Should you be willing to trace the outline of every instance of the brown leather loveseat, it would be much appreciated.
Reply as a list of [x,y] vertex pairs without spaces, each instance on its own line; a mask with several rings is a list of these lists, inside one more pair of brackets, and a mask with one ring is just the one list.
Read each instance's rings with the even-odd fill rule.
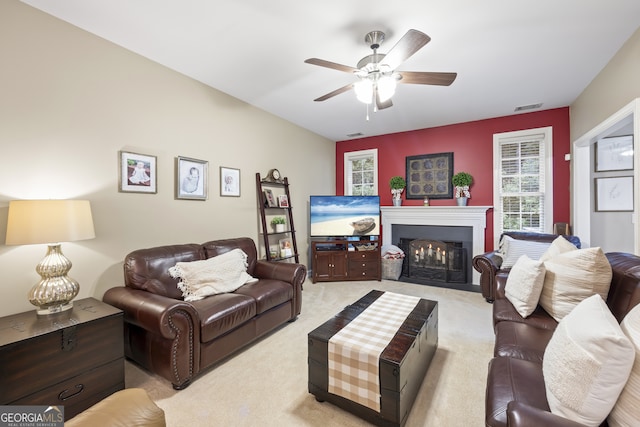
[[[581,424],[551,413],[548,405],[542,368],[545,350],[558,324],[539,304],[531,316],[523,318],[505,296],[505,288],[507,273],[495,276],[495,287],[492,291],[495,298],[493,305],[493,317],[495,336],[494,357],[489,364],[485,401],[485,411],[486,425],[491,427],[516,426],[520,427],[527,426],[580,426]],[[617,321],[621,322],[626,314],[640,302],[640,257],[628,253],[613,252],[605,254],[612,269],[612,277],[606,303]]]
[[[208,367],[282,324],[295,320],[301,311],[301,289],[306,276],[306,267],[300,264],[258,261],[255,243],[249,237],[205,242],[201,244],[180,244],[137,250],[127,255],[124,262],[124,286],[109,289],[103,296],[103,301],[124,311],[125,356],[145,368],[169,380],[175,389],[182,389],[188,386],[191,380]],[[236,248],[242,249],[248,256],[247,273],[260,280],[254,283],[247,283],[235,291],[209,296],[203,299],[189,302],[185,301],[175,279],[170,276],[169,269],[178,263],[208,259],[228,252]]]

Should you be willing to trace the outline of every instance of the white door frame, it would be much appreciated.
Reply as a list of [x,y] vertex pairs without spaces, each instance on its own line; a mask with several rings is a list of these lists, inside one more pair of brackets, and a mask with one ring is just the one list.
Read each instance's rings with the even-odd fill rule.
[[[612,133],[633,122],[634,144],[634,211],[632,217],[634,233],[634,254],[640,254],[640,233],[638,215],[640,204],[640,140],[640,98],[637,98],[628,104],[591,130],[573,142],[572,147],[572,186],[572,220],[573,234],[578,235],[584,247],[589,247],[591,242],[591,235],[590,237],[592,208],[591,203],[591,194],[593,190],[593,185],[590,174],[592,165],[590,146],[600,138]],[[589,191],[575,191],[576,185],[578,183],[588,183]]]

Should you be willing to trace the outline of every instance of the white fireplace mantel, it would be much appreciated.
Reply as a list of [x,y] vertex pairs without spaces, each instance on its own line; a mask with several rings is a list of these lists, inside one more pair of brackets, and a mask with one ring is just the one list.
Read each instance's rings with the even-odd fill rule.
[[[472,257],[485,252],[485,242],[486,212],[493,206],[387,206],[381,206],[382,222],[382,243],[387,244],[392,244],[392,225],[419,225],[473,227]],[[473,284],[479,284],[479,273],[473,271]]]

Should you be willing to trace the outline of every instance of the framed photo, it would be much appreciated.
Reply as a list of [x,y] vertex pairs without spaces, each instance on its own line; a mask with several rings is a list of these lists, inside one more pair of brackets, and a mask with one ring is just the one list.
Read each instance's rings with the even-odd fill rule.
[[289,204],[287,195],[279,195],[278,198],[278,203],[279,207],[289,207]]
[[453,187],[452,183],[453,169],[453,152],[448,153],[430,154],[406,157],[406,179],[407,185],[405,198],[410,199],[422,199],[426,196],[430,199],[448,199],[453,198]]
[[596,142],[595,171],[597,172],[606,171],[633,170],[633,155],[634,151],[633,142],[633,135],[626,136],[622,136],[602,138]]
[[240,197],[240,170],[234,168],[220,167],[220,185],[221,183],[220,192],[220,196]]
[[289,238],[285,238],[287,239],[281,239],[279,240],[280,252],[280,257],[283,258],[290,257],[294,255],[293,250],[292,240]]
[[208,162],[201,160],[179,156],[176,159],[176,171],[175,175],[176,179],[175,185],[176,189],[176,199],[201,200],[207,200],[208,194]]
[[124,151],[119,151],[119,192],[157,193],[157,158],[154,156],[147,155]]
[[595,178],[595,183],[596,193],[595,197],[596,211],[602,212],[607,211],[633,211],[633,206],[634,202],[633,195],[633,177],[630,176],[626,177]]
[[277,203],[276,205],[276,200],[271,189],[266,189],[262,192],[264,192],[264,201],[265,207],[278,207]]

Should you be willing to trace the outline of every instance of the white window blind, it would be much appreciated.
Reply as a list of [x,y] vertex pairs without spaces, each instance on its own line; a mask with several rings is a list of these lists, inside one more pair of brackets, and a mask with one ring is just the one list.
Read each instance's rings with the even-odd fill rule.
[[505,231],[517,231],[550,232],[552,219],[552,207],[551,128],[540,134],[539,130],[502,134],[498,134],[498,139],[494,138],[494,160],[496,168],[496,184],[494,196],[494,230],[497,237]]
[[345,181],[344,195],[376,195],[378,187],[377,182],[377,149],[371,150],[365,150],[354,152],[349,152],[344,154],[344,168]]

